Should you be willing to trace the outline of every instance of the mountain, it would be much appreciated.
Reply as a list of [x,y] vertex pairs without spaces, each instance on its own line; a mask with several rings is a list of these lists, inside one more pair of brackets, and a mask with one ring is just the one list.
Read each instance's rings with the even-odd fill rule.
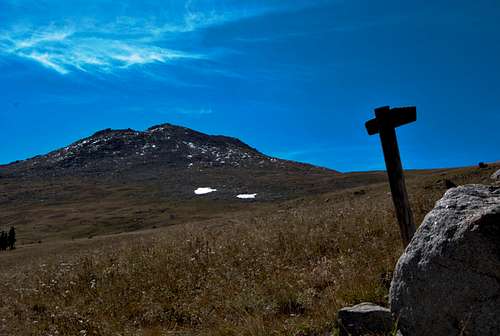
[[280,171],[291,170],[328,171],[325,169],[300,163],[276,159],[265,155],[236,138],[224,136],[211,136],[183,127],[166,124],[151,127],[145,131],[138,131],[130,129],[120,130],[105,129],[61,149],[23,161],[19,161],[5,166],[0,166],[1,171],[5,174],[12,174],[30,176],[46,176],[108,174],[114,174],[154,168],[164,169],[181,168],[195,170],[213,168],[268,169]]
[[130,129],[120,130],[106,129],[52,152],[29,159],[0,166],[0,226],[16,226],[23,241],[89,236],[132,231],[155,227],[212,220],[223,217],[236,211],[253,211],[274,203],[310,195],[362,185],[383,180],[384,175],[345,175],[332,170],[307,164],[270,157],[235,138],[224,136],[212,136],[179,126],[164,124],[140,131]]

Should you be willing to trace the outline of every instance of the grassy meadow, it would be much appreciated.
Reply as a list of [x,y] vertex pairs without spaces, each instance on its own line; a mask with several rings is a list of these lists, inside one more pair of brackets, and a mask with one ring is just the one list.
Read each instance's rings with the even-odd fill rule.
[[[238,335],[287,335],[302,336],[336,335],[336,313],[339,308],[365,301],[386,305],[391,273],[402,251],[399,233],[387,184],[373,184],[366,187],[303,197],[299,199],[253,207],[261,210],[234,212],[225,217],[127,234],[23,245],[14,251],[0,254],[0,335],[205,335],[209,336]],[[408,183],[415,219],[418,224],[445,191],[444,178],[459,184],[472,183],[486,183],[495,167],[486,169],[470,168],[409,173]]]

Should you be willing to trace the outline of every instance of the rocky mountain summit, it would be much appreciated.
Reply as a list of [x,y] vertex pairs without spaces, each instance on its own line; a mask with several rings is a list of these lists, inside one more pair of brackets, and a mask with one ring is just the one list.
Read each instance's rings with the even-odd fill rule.
[[2,167],[7,172],[14,172],[20,174],[48,175],[71,173],[94,173],[115,171],[124,171],[146,165],[158,165],[164,168],[184,168],[195,169],[212,167],[275,168],[283,167],[296,168],[313,168],[311,166],[278,159],[267,156],[235,138],[224,136],[211,136],[186,128],[169,124],[162,124],[150,128],[145,131],[138,131],[131,129],[119,130],[105,129],[61,149]]

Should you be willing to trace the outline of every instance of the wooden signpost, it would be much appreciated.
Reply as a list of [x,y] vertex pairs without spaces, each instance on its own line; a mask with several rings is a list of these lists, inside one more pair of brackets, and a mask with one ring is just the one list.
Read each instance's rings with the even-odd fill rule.
[[406,188],[402,165],[396,135],[395,128],[412,122],[416,121],[416,107],[408,107],[392,108],[386,106],[375,109],[375,118],[368,121],[365,125],[369,135],[379,134],[381,141],[393,200],[399,225],[404,247],[408,245],[416,230]]

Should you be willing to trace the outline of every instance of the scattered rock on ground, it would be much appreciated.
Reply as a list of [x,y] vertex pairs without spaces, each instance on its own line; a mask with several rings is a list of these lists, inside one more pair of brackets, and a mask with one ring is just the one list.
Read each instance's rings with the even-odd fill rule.
[[491,175],[491,179],[498,181],[500,181],[500,169],[498,170]]
[[384,334],[390,332],[393,326],[393,323],[391,313],[389,309],[370,303],[365,302],[351,307],[342,308],[338,313],[338,321],[341,336],[345,336],[349,335],[353,336],[362,335]]
[[391,285],[389,301],[394,316],[399,319],[398,324],[405,336],[420,335],[500,335],[500,188],[480,185],[467,185],[448,190],[444,196],[426,217],[403,255],[399,259]]
[[457,185],[452,181],[448,179],[445,179],[443,183],[445,187],[446,188],[448,189],[457,187]]
[[448,179],[438,179],[438,180],[432,183],[425,186],[423,187],[426,189],[448,189],[457,187],[457,184],[452,181]]

